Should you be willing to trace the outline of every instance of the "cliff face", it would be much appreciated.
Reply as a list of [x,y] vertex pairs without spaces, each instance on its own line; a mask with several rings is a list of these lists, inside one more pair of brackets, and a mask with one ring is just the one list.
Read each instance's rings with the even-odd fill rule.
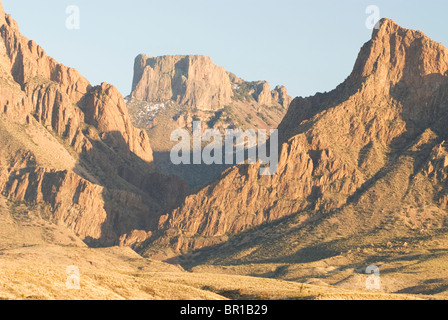
[[[121,234],[138,227],[149,228],[163,211],[173,206],[188,192],[185,183],[176,178],[167,176],[163,180],[152,164],[153,156],[147,133],[135,128],[132,124],[123,98],[113,86],[106,84],[94,87],[75,70],[62,65],[46,55],[40,46],[21,35],[16,22],[0,8],[0,127],[3,152],[0,161],[0,192],[12,201],[41,204],[52,214],[51,218],[66,225],[87,242],[96,245],[116,244]],[[172,191],[171,195],[160,194],[160,188],[167,188]]]
[[[85,107],[86,123],[95,127],[101,132],[108,134],[115,133],[123,139],[123,149],[127,148],[136,155],[143,160],[149,162],[153,162],[153,156],[148,137],[145,131],[134,128],[128,115],[127,111],[127,107],[121,95],[115,87],[103,83],[100,87],[96,88],[86,96]],[[119,146],[119,141],[113,141],[113,136],[110,143],[115,146]]]
[[[219,180],[187,198],[179,208],[159,219],[160,234],[151,237],[149,242],[166,245],[178,252],[204,247],[227,239],[227,233],[234,234],[283,217],[299,216],[293,228],[303,228],[324,219],[315,229],[304,232],[298,246],[303,247],[314,232],[325,229],[329,240],[333,236],[348,236],[377,228],[390,219],[402,219],[407,221],[407,226],[418,225],[418,217],[410,222],[399,213],[400,208],[418,206],[434,208],[434,228],[439,225],[446,199],[444,155],[446,146],[442,141],[448,137],[448,131],[444,124],[448,119],[448,52],[445,47],[427,38],[422,32],[403,29],[390,20],[381,20],[381,27],[373,33],[372,39],[363,46],[352,73],[345,82],[329,93],[294,100],[279,128],[282,144],[279,151],[280,161],[277,175],[260,178],[258,166],[237,166],[226,171]],[[150,254],[152,246],[139,248]],[[334,223],[338,219],[347,223]]]
[[215,66],[209,57],[201,56],[167,56],[156,58],[141,55],[136,58],[134,74],[133,92],[132,97],[139,100],[144,100],[149,102],[156,101],[164,101],[173,100],[179,104],[206,110],[213,110],[230,103],[233,95],[231,83],[229,78],[224,68]]
[[[238,87],[246,82],[229,73],[222,67],[216,66],[208,56],[173,56],[151,57],[144,55],[138,55],[135,61],[134,75],[131,98],[142,101],[153,102],[165,102],[172,101],[180,105],[202,110],[218,110],[232,104],[239,89]],[[290,99],[284,87],[279,86],[272,92],[267,82],[257,82],[250,94],[259,104],[269,106],[275,104],[279,104],[285,108],[289,106]]]
[[31,168],[5,172],[8,176],[7,181],[3,181],[0,185],[3,194],[7,196],[10,200],[17,202],[36,203],[46,203],[53,213],[53,221],[63,221],[65,225],[82,239],[103,239],[101,241],[113,243],[117,236],[114,231],[113,225],[108,220],[108,215],[104,207],[105,205],[103,198],[104,188],[97,185],[92,184],[73,173],[68,171],[58,171],[42,168]]
[[224,133],[226,129],[275,129],[283,118],[292,100],[284,86],[277,86],[273,91],[267,81],[247,82],[228,72],[224,68],[216,66],[210,58],[205,56],[165,56],[153,58],[140,54],[135,61],[133,88],[131,95],[128,99],[128,108],[134,124],[140,128],[146,129],[155,152],[154,160],[156,165],[165,172],[177,175],[188,181],[191,187],[202,186],[217,178],[228,166],[216,166],[212,167],[200,166],[175,166],[170,164],[169,154],[174,144],[170,140],[171,132],[179,128],[188,130],[192,129],[193,121],[201,121],[203,129],[217,129]]

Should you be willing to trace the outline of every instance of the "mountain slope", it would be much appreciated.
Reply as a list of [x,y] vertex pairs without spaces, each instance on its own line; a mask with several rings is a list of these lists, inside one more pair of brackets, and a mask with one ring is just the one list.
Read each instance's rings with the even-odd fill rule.
[[[39,205],[30,207],[25,204],[18,204],[0,196],[0,282],[0,300],[74,300],[122,300],[127,299],[144,300],[185,300],[270,299],[419,299],[411,295],[396,295],[335,288],[269,279],[220,274],[186,272],[178,266],[143,258],[127,247],[89,248],[72,232],[62,225],[57,225],[50,222]],[[68,290],[66,286],[68,265],[79,268],[80,290]]]
[[189,192],[186,184],[176,177],[161,175],[152,164],[153,155],[147,133],[133,127],[123,98],[113,86],[106,84],[94,87],[75,70],[61,65],[47,55],[40,46],[21,35],[16,22],[0,9],[0,126],[2,147],[0,151],[0,193],[16,203],[44,204],[53,220],[65,225],[91,245],[100,246],[117,244],[121,235],[137,228],[149,228],[157,221],[160,214],[175,206]]
[[[448,52],[446,48],[426,37],[422,32],[404,29],[389,19],[383,19],[379,30],[375,30],[371,40],[363,46],[351,74],[344,83],[331,92],[304,99],[299,97],[293,101],[285,118],[279,127],[281,141],[279,170],[273,177],[259,177],[257,165],[235,167],[226,171],[219,180],[187,198],[179,208],[161,218],[159,225],[160,231],[144,242],[140,252],[165,258],[227,241],[231,235],[247,231],[245,239],[249,244],[246,262],[262,260],[300,261],[311,259],[321,259],[349,250],[370,246],[372,238],[382,246],[395,239],[426,236],[444,232],[446,225],[446,153],[448,97]],[[270,225],[286,219],[288,234],[270,232]],[[255,236],[250,230],[266,224],[262,231],[270,236]],[[279,239],[273,247],[271,236]],[[220,251],[225,262],[226,251]],[[233,248],[239,247],[233,242]]]

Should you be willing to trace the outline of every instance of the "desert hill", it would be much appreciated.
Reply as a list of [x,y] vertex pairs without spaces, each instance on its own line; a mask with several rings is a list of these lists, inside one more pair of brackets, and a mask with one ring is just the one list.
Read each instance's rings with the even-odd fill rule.
[[[369,292],[255,277],[197,272],[187,272],[178,266],[143,258],[128,247],[90,248],[65,226],[52,223],[44,213],[42,206],[31,206],[14,202],[0,196],[0,300],[99,300],[122,300],[126,299],[147,300],[216,300],[239,299],[411,299],[420,299],[414,295],[392,295],[379,292]],[[77,266],[80,272],[80,290],[71,290],[66,287],[68,266]]]
[[[146,132],[133,128],[124,100],[113,86],[106,84],[94,87],[75,70],[64,66],[47,56],[41,47],[21,35],[15,21],[5,13],[0,2],[0,268],[0,299],[237,299],[250,297],[256,299],[305,299],[341,296],[348,298],[394,298],[389,295],[307,285],[297,283],[240,276],[225,276],[186,272],[180,267],[143,258],[129,248],[112,246],[124,240],[119,236],[137,227],[148,228],[158,220],[158,216],[180,201],[188,191],[186,184],[178,178],[161,174],[152,163],[152,150]],[[70,290],[66,287],[67,269],[72,264],[80,269],[80,290]]]

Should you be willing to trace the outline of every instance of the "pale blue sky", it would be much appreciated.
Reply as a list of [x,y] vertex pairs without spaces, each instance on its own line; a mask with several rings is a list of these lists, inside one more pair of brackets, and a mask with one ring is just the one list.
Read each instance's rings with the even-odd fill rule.
[[[350,74],[361,45],[370,39],[371,33],[364,24],[368,16],[365,12],[368,5],[378,5],[382,17],[391,18],[404,27],[422,30],[435,40],[448,46],[448,0],[391,0],[387,1],[341,0],[302,1],[294,0],[228,0],[224,1],[208,0],[130,0],[126,1],[108,0],[2,0],[5,11],[12,14],[24,35],[40,44],[48,54],[67,66],[77,68],[93,85],[105,82],[113,84],[126,96],[131,90],[134,58],[140,53],[154,56],[180,54],[201,54],[210,56],[216,63],[246,80],[268,80],[273,88],[277,84],[286,85],[291,96],[306,96],[333,89]],[[65,27],[66,9],[70,5],[78,5],[81,16],[81,30],[69,30]]]

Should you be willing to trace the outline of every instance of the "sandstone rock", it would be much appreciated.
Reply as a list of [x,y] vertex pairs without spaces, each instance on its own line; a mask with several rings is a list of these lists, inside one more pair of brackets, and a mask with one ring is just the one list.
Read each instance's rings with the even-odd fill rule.
[[272,96],[273,100],[278,102],[286,110],[288,109],[292,101],[292,98],[288,95],[286,87],[282,86],[277,86],[272,92]]
[[16,172],[11,172],[8,180],[4,185],[0,185],[0,189],[10,200],[21,202],[37,203],[42,202],[48,204],[53,214],[53,218],[55,222],[64,224],[89,244],[101,245],[114,243],[117,236],[114,232],[112,222],[104,207],[103,193],[105,192],[104,188],[93,184],[81,178],[77,175],[71,172],[57,172],[53,170],[41,168],[34,168],[36,169],[23,170]]
[[147,232],[140,230],[135,230],[129,235],[125,235],[121,236],[120,241],[120,246],[132,247],[136,245],[140,244],[152,236],[152,232]]
[[[121,95],[116,88],[103,82],[102,85],[93,89],[86,98],[85,116],[85,122],[94,126],[104,133],[114,133],[115,137],[118,134],[124,145],[120,147],[120,141],[112,141],[112,145],[124,150],[127,148],[132,152],[142,159],[148,162],[153,162],[152,150],[150,146],[148,137],[145,131],[139,130],[133,127],[127,112],[127,107]],[[110,139],[114,140],[114,136],[109,135]]]
[[259,82],[257,85],[256,91],[254,94],[256,101],[261,105],[271,105],[273,101],[272,100],[272,95],[269,83],[262,81],[264,82]]
[[[231,73],[226,72],[224,68],[216,66],[210,58],[205,56],[164,56],[155,58],[140,54],[135,60],[134,75],[131,98],[151,103],[172,101],[180,105],[202,110],[219,110],[227,106],[232,106],[235,100],[242,99],[244,95],[251,94],[260,107],[271,106],[277,104],[287,109],[292,99],[288,96],[286,88],[278,85],[272,92],[269,84],[265,81],[260,81],[253,84],[248,83]],[[238,92],[239,97],[235,97],[235,92],[239,91],[243,87],[249,92]]]
[[5,13],[2,5],[0,1],[0,26],[1,26],[6,23],[5,15],[6,15]]

